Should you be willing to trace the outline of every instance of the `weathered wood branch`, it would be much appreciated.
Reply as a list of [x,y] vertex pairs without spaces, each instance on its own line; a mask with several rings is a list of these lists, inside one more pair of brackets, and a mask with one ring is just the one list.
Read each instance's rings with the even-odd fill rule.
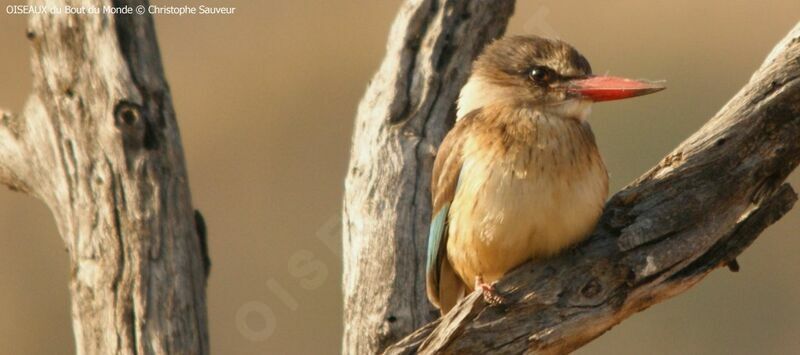
[[[208,354],[203,258],[195,224],[182,148],[170,94],[163,72],[152,20],[149,15],[73,14],[54,14],[46,12],[30,16],[28,36],[32,44],[33,91],[20,115],[4,113],[0,125],[0,182],[41,199],[49,206],[68,251],[71,263],[72,312],[77,354]],[[88,7],[149,5],[145,0],[53,1],[33,4],[62,8],[66,5]]]
[[427,301],[422,283],[426,233],[430,215],[429,183],[434,150],[454,121],[454,101],[467,78],[472,60],[487,42],[501,35],[513,10],[513,0],[481,1],[447,0],[405,1],[392,26],[385,59],[370,85],[358,109],[351,160],[347,178],[343,218],[345,323],[343,354],[368,354],[377,353],[420,326],[435,318],[435,313]]
[[508,301],[502,306],[488,306],[474,293],[447,316],[422,328],[388,349],[387,354],[430,353],[563,353],[576,349],[600,335],[632,314],[687,290],[711,271],[732,261],[767,227],[789,211],[798,198],[791,187],[783,182],[800,161],[800,28],[799,24],[779,43],[746,85],[705,125],[643,176],[615,195],[608,203],[599,226],[587,242],[552,260],[525,264],[500,281],[498,288]]
[[[595,338],[631,314],[688,289],[714,268],[730,263],[761,231],[788,211],[797,199],[793,190],[783,182],[800,158],[800,24],[776,47],[750,81],[713,119],[650,171],[612,198],[595,233],[587,242],[552,260],[526,264],[508,275],[498,286],[509,302],[501,306],[489,307],[473,294],[445,318],[430,323],[388,349],[387,353],[519,353],[524,352],[557,353],[572,350]],[[422,268],[429,212],[429,173],[435,147],[452,124],[453,103],[473,57],[489,39],[500,34],[511,12],[512,2],[408,1],[401,10],[391,32],[386,57],[359,107],[344,204],[345,292],[345,333],[343,349],[347,353],[374,353],[435,316],[425,299]]]

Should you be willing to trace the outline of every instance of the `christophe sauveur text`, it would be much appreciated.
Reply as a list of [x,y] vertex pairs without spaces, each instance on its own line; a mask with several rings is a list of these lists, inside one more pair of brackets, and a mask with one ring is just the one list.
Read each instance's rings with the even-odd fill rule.
[[141,15],[146,13],[153,15],[212,15],[216,14],[223,15],[228,15],[235,14],[237,8],[233,7],[215,7],[203,5],[195,6],[166,6],[150,5],[146,7],[141,5],[135,7],[131,6],[74,6],[66,5],[62,6],[42,5],[23,5],[8,5],[5,9],[6,13],[15,15],[42,14],[46,13],[53,14],[137,14]]

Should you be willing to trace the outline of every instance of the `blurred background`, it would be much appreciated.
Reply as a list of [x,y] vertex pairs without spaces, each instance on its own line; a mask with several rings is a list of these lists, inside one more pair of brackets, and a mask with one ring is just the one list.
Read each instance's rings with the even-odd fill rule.
[[[207,292],[213,354],[334,354],[340,352],[341,320],[340,207],[355,108],[383,55],[387,33],[400,1],[239,1],[213,1],[213,6],[236,6],[235,16],[156,16],[155,20],[163,58],[181,128],[195,206],[206,216],[213,266]],[[595,72],[667,80],[669,90],[646,98],[595,106],[591,120],[610,173],[614,192],[647,170],[713,115],[745,82],[775,44],[800,20],[799,1],[694,1],[644,2],[628,0],[609,2],[561,1],[519,1],[508,33],[557,36],[573,44],[590,60]],[[737,274],[720,269],[686,293],[632,317],[578,352],[582,354],[780,354],[800,352],[800,261],[800,206],[764,233],[739,259],[742,270]],[[0,354],[68,354],[74,352],[69,307],[67,256],[48,209],[35,199],[0,188]],[[25,37],[26,17],[6,14],[5,7],[24,0],[0,1],[0,107],[19,112],[30,89],[29,47]],[[309,263],[316,271],[311,278],[296,268],[298,262]],[[161,5],[201,5],[200,1],[152,1]],[[789,180],[800,187],[797,172]]]

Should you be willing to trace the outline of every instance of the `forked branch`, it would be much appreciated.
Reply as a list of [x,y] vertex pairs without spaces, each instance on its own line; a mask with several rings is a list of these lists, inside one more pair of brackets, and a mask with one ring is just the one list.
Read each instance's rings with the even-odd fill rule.
[[575,349],[597,337],[632,314],[687,290],[714,269],[732,262],[763,230],[790,210],[797,199],[796,193],[784,181],[800,161],[800,23],[775,48],[745,86],[708,122],[647,173],[612,197],[595,232],[586,242],[554,259],[523,265],[499,282],[498,290],[508,300],[501,306],[489,306],[475,294],[471,295],[445,317],[421,328],[387,350],[386,354],[435,353],[564,353]]
[[[21,114],[0,114],[0,183],[33,195],[46,203],[52,212],[70,258],[70,284],[73,322],[77,354],[208,354],[203,256],[195,224],[182,148],[170,94],[163,72],[152,19],[149,15],[67,14],[46,11],[31,15],[28,30],[32,48],[33,90]],[[88,0],[80,2],[80,6],[94,8],[149,5],[146,0]],[[77,6],[74,1],[54,0],[39,5],[63,9],[67,6]]]

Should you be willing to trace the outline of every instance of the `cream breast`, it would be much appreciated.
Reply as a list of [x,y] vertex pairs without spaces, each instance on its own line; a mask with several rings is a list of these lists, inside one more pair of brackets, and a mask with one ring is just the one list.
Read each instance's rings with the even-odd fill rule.
[[608,191],[607,173],[588,124],[579,119],[565,119],[523,109],[518,117],[501,123],[507,125],[502,129],[472,131],[462,148],[464,159],[458,187],[449,214],[448,259],[468,286],[480,274],[486,282],[494,282],[509,270],[529,259],[552,255],[586,237],[593,229],[601,213]]

